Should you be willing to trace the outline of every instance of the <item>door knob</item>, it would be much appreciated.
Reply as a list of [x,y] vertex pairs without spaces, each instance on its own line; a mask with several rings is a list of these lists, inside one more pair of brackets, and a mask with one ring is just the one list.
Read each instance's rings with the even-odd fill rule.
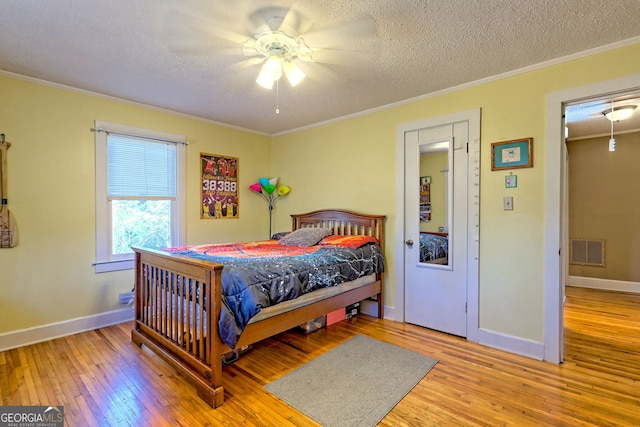
[[406,240],[405,243],[406,245],[410,247],[413,246],[414,243],[413,240],[409,239],[410,240]]

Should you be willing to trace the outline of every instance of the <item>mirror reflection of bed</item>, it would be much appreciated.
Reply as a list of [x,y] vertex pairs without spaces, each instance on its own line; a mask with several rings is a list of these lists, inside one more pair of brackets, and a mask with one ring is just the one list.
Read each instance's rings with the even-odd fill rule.
[[420,233],[420,249],[419,262],[432,265],[449,265],[449,207],[451,182],[450,184],[449,140],[428,142],[420,144],[420,223],[419,227]]
[[420,232],[420,262],[425,263],[433,264],[448,265],[448,233],[444,232]]

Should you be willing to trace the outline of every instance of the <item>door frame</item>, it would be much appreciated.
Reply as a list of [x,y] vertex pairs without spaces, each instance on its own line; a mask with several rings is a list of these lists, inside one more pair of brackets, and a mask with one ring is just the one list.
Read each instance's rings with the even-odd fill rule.
[[472,181],[479,178],[479,170],[474,170],[474,164],[479,167],[480,127],[481,110],[478,108],[398,125],[396,135],[396,213],[395,224],[396,238],[394,243],[395,259],[395,282],[394,307],[386,312],[388,317],[394,320],[404,322],[405,278],[404,232],[405,204],[405,133],[429,127],[441,126],[464,121],[469,122],[468,194],[468,200],[467,219],[468,223],[467,242],[468,247],[467,272],[467,340],[477,342],[479,333],[478,301],[479,287],[478,263],[479,241],[479,230],[472,221],[478,221],[480,213],[475,211],[474,207],[479,209],[479,193],[477,201],[472,191],[475,187]]
[[565,104],[601,96],[606,97],[620,93],[640,90],[640,73],[630,76],[591,84],[559,91],[547,94],[546,111],[546,149],[545,164],[544,273],[544,359],[554,363],[563,362],[564,328],[563,308],[564,304],[564,285],[562,265],[566,260],[567,250],[562,251],[562,241],[568,237],[568,230],[562,227],[563,212],[562,207],[567,197],[567,189],[562,178],[565,168],[562,147],[564,143],[563,108]]

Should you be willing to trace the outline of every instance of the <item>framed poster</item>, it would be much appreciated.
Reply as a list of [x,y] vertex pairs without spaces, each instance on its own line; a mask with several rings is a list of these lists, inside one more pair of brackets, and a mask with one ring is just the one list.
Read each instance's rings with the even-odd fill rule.
[[420,192],[419,217],[421,222],[429,222],[431,219],[431,211],[430,192],[431,176],[421,176],[420,179]]
[[524,138],[520,139],[493,143],[491,145],[491,171],[508,169],[525,168],[533,167],[533,138]]
[[201,219],[222,219],[239,218],[238,174],[238,168],[239,158],[215,154],[200,153],[201,175],[202,179],[201,198]]

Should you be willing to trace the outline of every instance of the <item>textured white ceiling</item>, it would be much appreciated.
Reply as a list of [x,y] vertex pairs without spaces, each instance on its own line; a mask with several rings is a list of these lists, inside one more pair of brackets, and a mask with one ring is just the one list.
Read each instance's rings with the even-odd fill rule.
[[[155,106],[266,134],[275,134],[399,102],[488,77],[640,36],[640,0],[595,1],[591,0],[343,0],[284,1],[174,0],[22,0],[0,2],[0,70]],[[313,51],[314,62],[301,64],[308,77],[293,90],[283,79],[278,87],[280,114],[275,114],[276,92],[263,89],[254,82],[260,68],[242,55],[241,43],[249,38],[263,19],[257,11],[277,5],[290,9],[291,26],[296,27]]]

